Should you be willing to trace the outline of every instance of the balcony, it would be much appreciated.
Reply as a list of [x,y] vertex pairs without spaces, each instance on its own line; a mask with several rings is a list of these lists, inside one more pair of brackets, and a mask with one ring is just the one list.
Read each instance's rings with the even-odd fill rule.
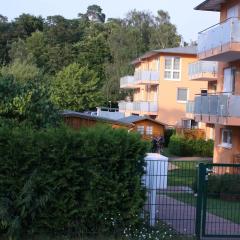
[[139,87],[135,84],[134,77],[135,76],[125,76],[121,78],[120,81],[120,88],[123,89],[131,89]]
[[200,60],[215,61],[220,61],[227,62],[234,61],[240,59],[240,18],[229,18],[223,22],[213,26],[199,33],[198,42],[198,56]]
[[193,110],[195,120],[198,121],[208,123],[227,125],[236,126],[240,126],[240,95],[239,95],[218,94],[220,95],[196,96],[195,101],[193,109],[189,106],[189,112]]
[[186,105],[186,117],[189,119],[194,119],[194,112],[195,102],[193,101],[188,101]]
[[134,78],[135,83],[138,84],[155,85],[159,84],[160,73],[157,71],[144,71],[140,70],[142,71],[135,71]]
[[158,107],[157,102],[145,102],[141,101],[137,102],[128,102],[123,101],[119,102],[119,111],[122,112],[127,112],[144,115],[144,114],[149,115],[157,115],[158,111]]
[[205,61],[199,61],[189,64],[189,77],[191,80],[208,81],[215,81],[217,80],[218,64],[217,62]]

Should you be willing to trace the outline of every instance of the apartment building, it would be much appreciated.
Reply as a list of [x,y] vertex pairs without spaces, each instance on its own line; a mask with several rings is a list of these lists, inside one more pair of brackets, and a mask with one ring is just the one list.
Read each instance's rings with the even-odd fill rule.
[[188,103],[188,113],[193,114],[196,121],[202,122],[207,124],[211,124],[215,126],[215,136],[214,159],[214,163],[240,163],[239,159],[240,149],[240,0],[206,0],[196,7],[195,10],[212,11],[216,11],[220,13],[220,22],[217,24],[199,33],[198,40],[198,47],[197,52],[199,61],[207,61],[206,64],[214,64],[218,61],[218,68],[217,81],[209,79],[208,84],[209,93],[196,96],[194,103]]
[[119,102],[119,111],[124,113],[127,116],[135,115],[142,116],[146,115],[163,123],[169,126],[182,126],[182,125],[190,127],[195,125],[194,118],[186,118],[186,104],[188,100],[193,100],[197,93],[206,91],[208,87],[208,81],[192,81],[189,76],[188,71],[188,65],[197,61],[196,47],[192,46],[188,47],[181,47],[165,49],[150,51],[136,59],[132,63],[135,68],[134,76],[126,76],[120,79],[120,89],[133,89],[133,95]]

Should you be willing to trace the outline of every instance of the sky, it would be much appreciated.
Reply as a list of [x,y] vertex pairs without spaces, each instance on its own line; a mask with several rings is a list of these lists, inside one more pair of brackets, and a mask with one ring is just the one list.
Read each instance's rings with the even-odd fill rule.
[[61,15],[67,18],[76,18],[78,13],[85,13],[88,6],[94,4],[100,5],[107,18],[121,18],[125,16],[127,12],[133,9],[140,10],[150,11],[155,14],[160,9],[168,11],[171,17],[171,22],[177,26],[178,33],[182,35],[185,41],[189,42],[197,39],[198,32],[207,28],[215,24],[219,21],[219,13],[207,12],[193,10],[193,8],[204,0],[117,0],[119,1],[113,0],[0,0],[1,4],[0,14],[7,16],[11,20],[23,13],[28,13],[36,15],[40,15],[44,17],[52,15]]

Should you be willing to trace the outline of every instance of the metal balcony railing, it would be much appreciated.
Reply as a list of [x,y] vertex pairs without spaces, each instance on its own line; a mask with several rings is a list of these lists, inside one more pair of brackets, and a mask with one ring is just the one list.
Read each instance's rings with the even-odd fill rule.
[[125,76],[121,78],[120,79],[120,88],[125,87],[128,85],[133,85],[134,83],[134,76]]
[[222,117],[240,117],[240,96],[238,95],[229,95],[228,93],[225,93],[216,95],[201,96],[197,96],[195,99],[194,110],[194,114],[219,116]]
[[240,19],[238,18],[230,18],[226,20],[207,29],[199,33],[198,40],[198,54],[205,52],[224,45],[230,43],[240,43]]
[[144,71],[140,70],[142,71],[135,71],[134,76],[134,80],[136,83],[139,82],[145,82],[145,81],[147,82],[158,83],[159,79],[160,75],[159,77],[159,72],[157,71]]
[[201,75],[207,73],[213,74],[215,77],[217,74],[218,68],[218,64],[217,62],[209,61],[199,61],[189,64],[189,74],[190,78],[191,78],[197,75]]
[[192,113],[193,114],[194,113],[195,103],[194,101],[188,101],[186,105],[186,113]]
[[125,111],[142,112],[153,112],[157,113],[158,109],[158,107],[156,102],[136,102],[126,102],[122,101],[120,102],[119,103],[119,110],[121,111]]

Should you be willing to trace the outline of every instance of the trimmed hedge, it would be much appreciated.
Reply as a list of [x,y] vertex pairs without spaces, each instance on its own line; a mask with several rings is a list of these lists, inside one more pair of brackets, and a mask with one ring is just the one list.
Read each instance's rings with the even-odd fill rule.
[[141,184],[141,178],[144,173],[144,157],[149,147],[147,143],[141,140],[139,134],[128,134],[126,130],[109,128],[104,126],[99,126],[94,128],[88,128],[75,131],[65,127],[35,131],[31,129],[21,128],[0,128],[0,227],[2,234],[6,234],[14,239],[22,239],[23,234],[33,233],[41,230],[60,233],[93,232],[107,232],[121,226],[137,224],[145,199],[145,190]]
[[[207,192],[208,196],[214,198],[220,198],[224,200],[236,201],[240,201],[240,175],[238,174],[228,174],[218,175],[214,174],[216,175],[208,175]],[[197,192],[197,184],[196,180],[193,184],[193,188],[194,192]]]
[[214,144],[213,140],[208,140],[206,141],[202,139],[188,139],[181,135],[172,135],[170,139],[169,146],[169,151],[173,154],[179,156],[196,156],[207,157],[211,157],[213,156],[213,152]]

